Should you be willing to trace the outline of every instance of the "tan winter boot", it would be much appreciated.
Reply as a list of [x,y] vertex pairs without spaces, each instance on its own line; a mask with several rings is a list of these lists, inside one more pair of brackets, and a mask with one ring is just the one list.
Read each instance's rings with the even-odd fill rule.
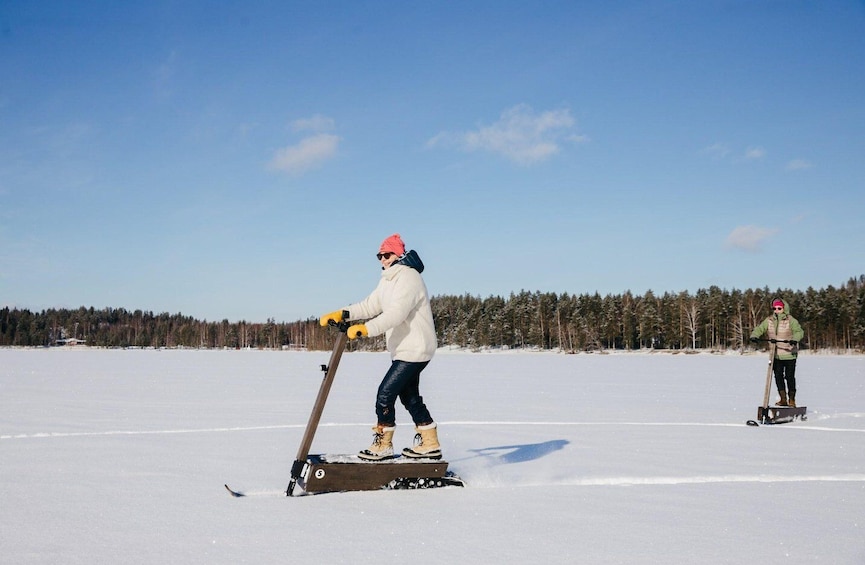
[[776,406],[789,406],[786,391],[780,390],[779,391],[780,400],[776,403]]
[[372,427],[374,434],[373,443],[369,448],[359,452],[358,457],[365,460],[376,461],[390,459],[394,458],[394,454],[392,440],[396,427],[386,427],[378,423],[377,425]]
[[413,448],[404,448],[402,453],[405,457],[416,458],[441,459],[442,454],[437,436],[437,426],[435,422],[430,424],[422,426],[417,426]]
[[796,407],[795,395],[796,395],[795,391],[790,391],[790,392],[788,396],[788,406],[792,407]]

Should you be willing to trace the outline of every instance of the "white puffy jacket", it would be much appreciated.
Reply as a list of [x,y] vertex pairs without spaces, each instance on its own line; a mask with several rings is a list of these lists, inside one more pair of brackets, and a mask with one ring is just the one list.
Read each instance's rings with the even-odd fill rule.
[[396,264],[382,271],[381,278],[377,286],[367,298],[346,308],[350,312],[349,320],[369,320],[365,323],[369,337],[386,334],[387,349],[391,354],[392,359],[411,362],[429,361],[433,356],[437,347],[436,334],[427,289],[419,272],[409,266]]

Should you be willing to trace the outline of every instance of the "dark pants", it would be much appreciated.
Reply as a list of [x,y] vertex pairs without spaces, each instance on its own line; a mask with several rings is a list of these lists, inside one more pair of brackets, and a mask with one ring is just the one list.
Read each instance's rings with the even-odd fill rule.
[[773,369],[776,386],[779,392],[785,391],[791,396],[795,397],[796,391],[795,371],[796,363],[796,359],[786,360],[775,359],[773,363]]
[[395,426],[395,403],[398,397],[411,416],[416,425],[425,425],[434,422],[419,392],[419,384],[420,374],[429,362],[408,362],[395,360],[384,377],[378,389],[376,403],[376,411],[378,423],[388,426]]

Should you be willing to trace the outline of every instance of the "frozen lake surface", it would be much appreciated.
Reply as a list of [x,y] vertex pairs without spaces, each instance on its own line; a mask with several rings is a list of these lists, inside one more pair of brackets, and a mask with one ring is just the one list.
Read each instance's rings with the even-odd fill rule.
[[[285,498],[284,489],[330,352],[96,350],[72,349],[0,349],[0,488],[2,492],[0,551],[3,562],[19,564],[198,563],[557,563],[865,563],[865,357],[803,354],[798,364],[799,404],[808,406],[808,421],[775,426],[747,427],[762,400],[767,362],[765,354],[592,354],[439,352],[422,376],[422,393],[438,424],[445,457],[469,486],[425,491],[359,492]],[[352,453],[370,444],[374,391],[390,360],[385,353],[345,353],[311,452]],[[414,434],[407,413],[399,406],[395,448],[410,445]],[[245,498],[230,498],[223,483],[248,493]]]

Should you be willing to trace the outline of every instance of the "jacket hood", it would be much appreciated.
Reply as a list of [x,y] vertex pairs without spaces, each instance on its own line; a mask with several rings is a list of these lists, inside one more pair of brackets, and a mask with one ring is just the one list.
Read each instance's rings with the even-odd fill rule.
[[790,308],[788,303],[784,299],[780,298],[776,298],[771,302],[779,301],[783,303],[784,305],[783,313],[789,316],[790,314]]
[[414,269],[419,273],[423,273],[424,269],[424,265],[419,256],[415,250],[410,250],[401,257],[393,264],[398,264],[405,265]]

